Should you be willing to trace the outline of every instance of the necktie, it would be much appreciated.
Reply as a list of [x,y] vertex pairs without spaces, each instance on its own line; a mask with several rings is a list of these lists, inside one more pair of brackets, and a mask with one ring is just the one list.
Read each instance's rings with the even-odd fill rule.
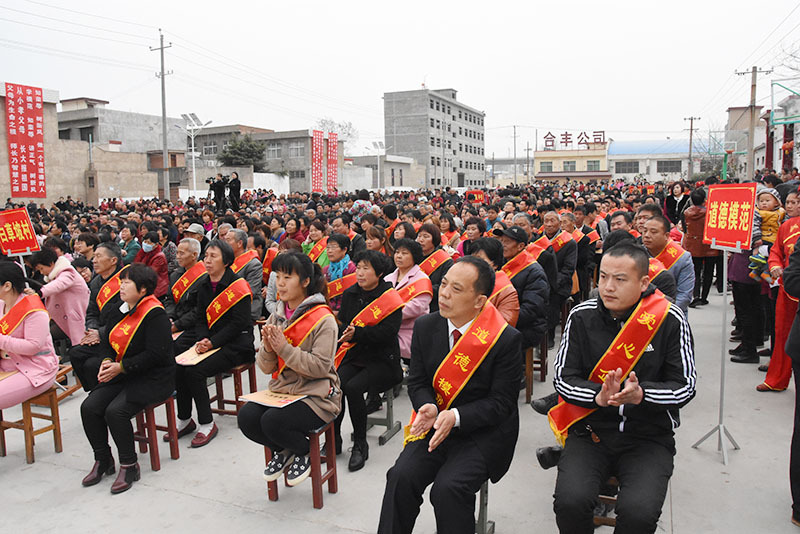
[[453,340],[453,347],[457,343],[462,334],[461,333],[459,330],[454,330],[452,334]]

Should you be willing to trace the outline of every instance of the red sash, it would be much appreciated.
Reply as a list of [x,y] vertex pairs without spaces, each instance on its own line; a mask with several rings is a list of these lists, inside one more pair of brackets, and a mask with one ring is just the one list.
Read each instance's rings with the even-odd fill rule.
[[172,295],[175,302],[179,302],[182,297],[189,289],[193,284],[203,276],[207,274],[204,264],[202,262],[198,262],[190,269],[183,274],[174,284],[172,290]]
[[630,229],[632,230],[629,230],[630,236],[631,234],[634,238],[638,238],[637,239],[641,237],[641,234],[637,231],[634,229]]
[[596,230],[592,230],[584,235],[588,236],[590,245],[596,242],[601,238],[599,234]]
[[328,297],[331,299],[339,296],[347,289],[356,283],[356,273],[354,272],[343,277],[333,281],[329,281],[327,284],[328,290]]
[[582,239],[586,236],[581,230],[576,228],[572,233],[572,238],[579,244]]
[[328,238],[329,237],[325,236],[316,243],[311,249],[308,254],[309,258],[314,262],[316,262],[326,248]]
[[100,289],[96,298],[96,302],[100,311],[102,311],[104,307],[114,296],[118,294],[120,287],[120,273],[129,267],[126,265],[104,283]]
[[443,233],[441,239],[442,245],[448,244],[453,238],[457,233],[456,231],[453,231],[449,232]]
[[40,298],[36,295],[28,295],[19,300],[0,320],[0,333],[4,335],[10,335],[24,320],[30,314],[37,311],[43,311],[47,313],[46,309]]
[[523,270],[536,261],[526,250],[523,250],[505,264],[501,269],[510,280],[512,279]]
[[421,270],[430,277],[446,260],[451,259],[448,253],[442,249],[438,249],[422,262],[420,265]]
[[552,245],[549,239],[544,233],[540,237],[526,247],[527,252],[537,261],[540,254],[547,248]]
[[[405,304],[399,292],[391,288],[369,304],[356,315],[351,322],[352,325],[360,327],[370,326],[374,326],[378,324],[384,319],[399,309]],[[338,368],[349,349],[357,344],[353,342],[344,342],[339,348],[336,353],[335,360],[335,366]]]
[[399,218],[395,219],[385,231],[388,239],[392,238],[395,227],[401,222]]
[[[472,323],[467,333],[462,335],[442,361],[434,375],[432,383],[437,406],[440,411],[449,409],[455,399],[466,386],[470,379],[492,349],[508,324],[493,304],[487,302],[482,310]],[[409,434],[411,423],[406,427],[404,444],[424,438],[427,433],[417,436]],[[412,414],[412,423],[414,418],[416,414]]]
[[[640,300],[629,318],[591,372],[588,380],[597,383],[602,383],[609,371],[619,368],[623,370],[622,381],[626,378],[639,360],[657,332],[668,312],[671,303],[658,291]],[[548,412],[548,417],[551,428],[559,442],[563,444],[570,426],[592,413],[597,409],[585,408],[560,400],[558,404]]]
[[133,313],[127,315],[113,327],[109,334],[109,342],[116,355],[115,362],[120,362],[125,354],[132,339],[148,313],[154,309],[163,307],[159,300],[153,294],[141,299]]
[[268,281],[271,270],[271,266],[273,261],[278,253],[278,248],[272,247],[267,249],[265,253],[263,264],[263,273],[262,278],[265,283]]
[[216,322],[222,316],[237,303],[244,298],[248,296],[252,297],[252,293],[248,283],[245,279],[238,278],[233,282],[210,302],[206,310],[206,317],[209,330]]
[[564,245],[573,240],[572,234],[566,232],[562,230],[554,240],[552,240],[552,245],[554,252],[558,252]]
[[649,263],[648,274],[651,281],[653,280],[663,272],[667,271],[662,262],[655,258],[649,258]]
[[[320,322],[329,316],[333,315],[331,310],[326,304],[320,304],[306,311],[302,316],[295,320],[284,329],[283,334],[289,344],[295,347],[299,347]],[[278,355],[278,370],[271,375],[273,379],[277,378],[279,374],[283,371],[286,365],[285,361]]]
[[236,257],[234,261],[231,265],[231,269],[232,269],[234,273],[238,273],[243,267],[253,259],[258,260],[258,252],[254,250],[250,250],[243,253]]
[[512,285],[511,281],[505,271],[501,270],[496,271],[496,277],[494,289],[488,300],[494,304],[494,300],[497,295],[506,288]]
[[406,304],[418,296],[424,294],[428,294],[433,295],[433,291],[432,284],[429,278],[425,277],[417,280],[414,282],[402,288],[397,290],[404,304]]
[[656,257],[664,266],[668,271],[682,255],[685,251],[682,247],[672,240],[670,239],[665,247]]

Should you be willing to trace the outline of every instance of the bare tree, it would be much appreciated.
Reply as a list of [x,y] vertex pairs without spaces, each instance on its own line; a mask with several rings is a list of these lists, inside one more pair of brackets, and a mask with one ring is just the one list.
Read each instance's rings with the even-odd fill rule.
[[328,132],[334,132],[338,134],[339,140],[343,142],[345,155],[348,151],[359,140],[359,133],[356,127],[349,121],[338,122],[330,118],[326,117],[318,120],[316,124],[316,129]]

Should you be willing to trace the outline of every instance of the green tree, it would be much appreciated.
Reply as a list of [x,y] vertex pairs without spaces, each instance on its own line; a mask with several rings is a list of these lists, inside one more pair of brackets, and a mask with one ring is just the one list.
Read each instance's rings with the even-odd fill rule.
[[218,156],[218,161],[224,166],[245,166],[252,165],[255,172],[264,172],[266,143],[263,141],[254,140],[248,135],[241,137],[235,135]]

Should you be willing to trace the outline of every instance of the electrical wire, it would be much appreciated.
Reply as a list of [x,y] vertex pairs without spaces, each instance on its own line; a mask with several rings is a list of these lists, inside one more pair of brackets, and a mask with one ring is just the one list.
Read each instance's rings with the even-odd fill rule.
[[151,29],[157,29],[157,27],[114,18],[71,9],[56,5],[34,0],[25,0],[29,3],[73,13],[97,18],[110,21]]
[[0,47],[14,49],[58,57],[123,68],[143,71],[152,72],[153,68],[147,65],[125,62],[115,58],[108,58],[65,51],[53,48],[0,38]]
[[43,19],[55,21],[61,23],[70,24],[81,27],[122,35],[143,39],[150,41],[152,41],[151,37],[114,30],[70,21],[54,17],[45,16],[41,14],[0,5],[0,9],[3,9],[14,12],[33,16],[39,19]]
[[90,35],[83,33],[74,32],[67,30],[49,27],[0,17],[0,21],[8,22],[41,29],[83,37],[102,40],[112,42],[137,46],[141,47],[146,46],[141,43],[105,37]]

